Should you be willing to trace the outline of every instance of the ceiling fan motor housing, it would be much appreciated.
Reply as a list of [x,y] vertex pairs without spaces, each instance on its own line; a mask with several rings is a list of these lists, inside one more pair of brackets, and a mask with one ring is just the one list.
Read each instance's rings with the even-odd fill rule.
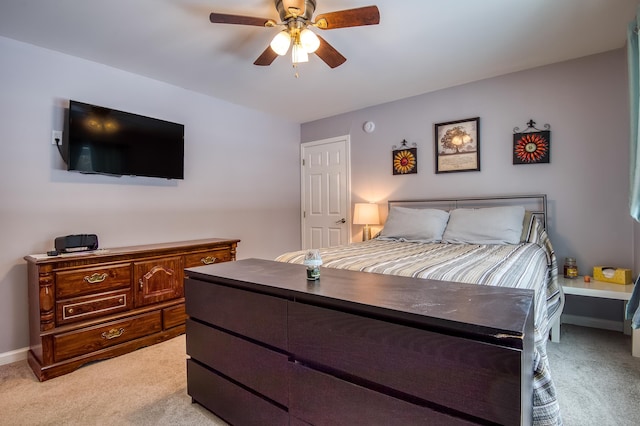
[[275,0],[275,5],[279,15],[282,22],[285,22],[292,17],[292,13],[288,10],[292,7],[297,7],[296,3],[299,5],[305,4],[303,8],[299,8],[300,10],[296,12],[296,16],[300,17],[307,23],[311,22],[312,17],[316,7],[316,0],[301,0],[297,1]]

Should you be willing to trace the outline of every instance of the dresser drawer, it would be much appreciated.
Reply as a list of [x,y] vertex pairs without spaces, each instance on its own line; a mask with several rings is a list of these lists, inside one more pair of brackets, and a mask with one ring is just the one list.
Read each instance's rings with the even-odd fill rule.
[[189,316],[200,321],[231,331],[281,349],[287,350],[287,300],[279,298],[189,278],[185,280],[186,311]]
[[129,341],[161,331],[161,312],[158,311],[135,316],[123,320],[115,321],[71,332],[59,334],[53,337],[54,345],[54,358],[56,362],[112,346]]
[[186,326],[187,332],[187,354],[192,358],[275,401],[285,406],[288,406],[288,374],[290,365],[287,355],[274,351],[189,319]]
[[89,319],[109,314],[125,311],[131,308],[132,301],[130,288],[122,289],[89,296],[84,296],[67,299],[56,302],[56,323],[60,325]]
[[110,266],[101,266],[70,271],[63,271],[55,273],[56,291],[56,298],[64,298],[105,291],[128,286],[131,287],[131,268],[130,263]]
[[224,247],[226,248],[214,249],[198,253],[194,253],[185,255],[185,268],[195,267],[200,266],[223,262],[232,261],[231,252],[230,247]]
[[300,361],[328,366],[374,383],[381,383],[390,388],[497,423],[510,423],[515,419],[520,419],[519,411],[523,380],[520,367],[522,352],[511,348],[498,346],[347,313],[299,303],[289,303],[289,349]]
[[185,310],[185,306],[183,302],[182,304],[163,309],[163,329],[165,330],[176,326],[183,325],[187,317]]
[[286,410],[229,381],[191,359],[187,363],[187,391],[194,401],[200,404],[231,424],[237,425],[258,426],[271,425],[269,426],[289,425],[289,417]]
[[393,424],[406,425],[471,425],[476,423],[464,420],[372,390],[308,368],[296,363],[292,365],[291,376],[291,393],[289,411],[292,416],[314,425],[333,424],[360,425],[389,425]]

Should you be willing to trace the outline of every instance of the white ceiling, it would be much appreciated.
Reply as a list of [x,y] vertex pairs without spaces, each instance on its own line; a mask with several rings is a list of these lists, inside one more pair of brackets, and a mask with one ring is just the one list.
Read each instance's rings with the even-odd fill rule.
[[490,77],[619,48],[625,45],[627,23],[634,18],[638,0],[317,0],[316,14],[377,4],[381,15],[380,25],[316,31],[347,58],[347,63],[332,70],[314,55],[299,67],[300,78],[295,79],[289,56],[277,58],[270,67],[259,67],[252,64],[279,29],[209,23],[209,12],[218,12],[278,19],[272,0],[0,0],[0,35],[108,65],[287,118],[300,123]]

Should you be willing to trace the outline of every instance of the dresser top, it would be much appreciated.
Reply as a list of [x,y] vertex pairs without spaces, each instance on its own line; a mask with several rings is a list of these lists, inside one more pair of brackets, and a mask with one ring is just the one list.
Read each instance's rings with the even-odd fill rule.
[[127,255],[158,252],[160,254],[164,252],[184,249],[188,248],[192,250],[201,246],[205,248],[212,245],[221,245],[236,244],[241,240],[235,239],[211,238],[205,239],[151,244],[112,248],[100,248],[96,250],[65,253],[60,254],[56,256],[50,256],[46,254],[34,254],[23,257],[27,262],[39,264],[54,263],[64,260],[91,259],[97,259]]

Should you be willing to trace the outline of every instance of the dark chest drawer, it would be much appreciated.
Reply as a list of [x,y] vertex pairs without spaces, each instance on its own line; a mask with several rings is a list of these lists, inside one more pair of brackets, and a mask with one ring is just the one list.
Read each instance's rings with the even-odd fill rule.
[[55,273],[56,291],[56,297],[60,299],[106,291],[124,287],[131,286],[131,267],[129,263],[110,266],[100,266],[70,271],[63,271]]
[[283,350],[287,350],[287,301],[279,298],[189,278],[185,280],[185,294],[187,315],[202,322],[208,323]]
[[435,411],[428,407],[418,405],[345,381],[333,376],[308,368],[296,362],[291,369],[291,393],[289,409],[291,416],[313,425],[337,424],[352,425],[410,425],[449,426],[478,424]]
[[96,351],[160,331],[161,329],[161,311],[156,311],[127,318],[119,321],[115,321],[66,333],[58,334],[53,337],[54,343],[54,357],[56,361],[60,361],[90,352]]
[[287,411],[250,391],[228,380],[190,358],[187,362],[187,392],[196,401],[233,425],[253,426],[289,426],[289,416]]
[[289,364],[287,355],[234,336],[190,319],[187,323],[187,354],[202,363],[279,403],[284,406],[288,405]]
[[323,365],[342,371],[346,371],[359,378],[376,383],[383,383],[390,388],[448,407],[464,406],[466,412],[479,417],[500,423],[510,423],[520,419],[519,411],[522,385],[520,378],[521,352],[513,349],[447,335],[352,314],[299,303],[289,303],[289,349],[300,361]]

